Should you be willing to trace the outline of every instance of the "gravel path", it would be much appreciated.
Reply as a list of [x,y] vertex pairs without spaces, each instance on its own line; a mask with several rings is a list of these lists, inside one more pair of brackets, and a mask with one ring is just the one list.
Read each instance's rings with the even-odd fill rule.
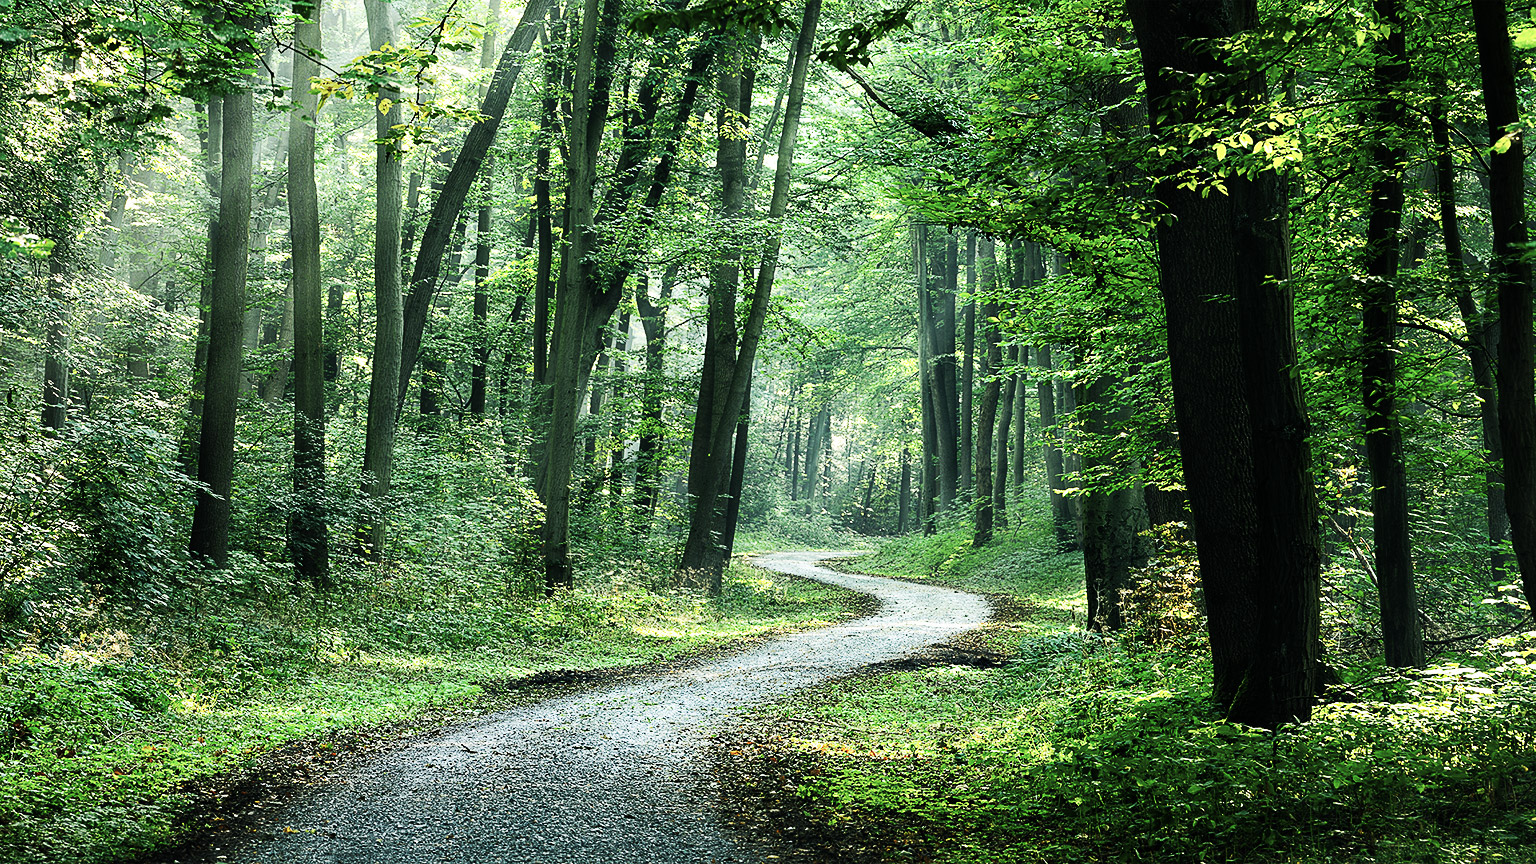
[[883,603],[879,614],[842,625],[790,635],[746,652],[659,677],[605,687],[484,717],[444,734],[341,771],[308,790],[241,841],[224,841],[203,860],[274,864],[410,864],[645,862],[686,864],[762,862],[777,849],[730,833],[717,816],[717,794],[699,754],[707,735],[735,710],[879,661],[893,659],[981,624],[989,616],[985,599],[940,587],[834,572],[815,564],[830,553],[790,552],[760,557],[757,565],[875,595]]

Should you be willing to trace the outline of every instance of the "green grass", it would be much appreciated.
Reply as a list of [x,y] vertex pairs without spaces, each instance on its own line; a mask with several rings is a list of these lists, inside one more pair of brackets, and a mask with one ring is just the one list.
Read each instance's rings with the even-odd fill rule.
[[190,784],[241,769],[285,744],[342,730],[379,729],[444,709],[478,710],[495,706],[507,683],[547,669],[589,670],[636,666],[755,637],[828,623],[850,614],[851,593],[735,564],[723,597],[714,601],[689,591],[650,592],[621,581],[548,599],[522,597],[483,583],[446,581],[424,573],[408,573],[332,595],[294,594],[290,588],[237,592],[212,584],[184,587],[180,616],[118,621],[69,645],[10,652],[0,667],[0,862],[103,861],[164,845],[177,837],[193,794]]
[[1009,616],[983,633],[982,644],[1009,657],[1001,667],[945,662],[837,681],[763,710],[722,751],[722,767],[780,835],[796,837],[808,860],[929,860],[951,864],[1006,862],[1536,861],[1536,633],[1488,645],[1466,665],[1405,674],[1355,669],[1349,698],[1324,705],[1313,722],[1272,733],[1224,723],[1208,697],[1209,654],[1198,631],[1156,646],[1083,632],[1081,571],[1072,556],[1055,553],[1044,525],[1026,524],[982,550],[972,550],[962,530],[895,540],[874,555],[848,562],[853,569],[1007,595]]

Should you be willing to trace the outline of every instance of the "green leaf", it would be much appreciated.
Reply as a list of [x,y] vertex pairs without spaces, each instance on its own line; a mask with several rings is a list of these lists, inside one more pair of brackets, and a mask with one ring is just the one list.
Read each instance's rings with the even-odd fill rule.
[[1536,27],[1523,29],[1514,36],[1514,46],[1519,49],[1529,49],[1536,48]]

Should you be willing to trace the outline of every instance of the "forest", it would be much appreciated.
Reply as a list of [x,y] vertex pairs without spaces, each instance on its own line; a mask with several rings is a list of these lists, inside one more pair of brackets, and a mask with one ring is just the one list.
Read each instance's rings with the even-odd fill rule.
[[840,569],[985,594],[992,620],[907,661],[884,663],[748,708],[699,755],[721,786],[718,807],[802,861],[1536,861],[1536,624],[1536,343],[1524,128],[1536,117],[1536,3],[1461,0],[527,0],[0,0],[0,861],[155,862],[253,813],[249,804],[408,737],[587,684],[662,670],[873,612],[874,600],[752,562],[763,552],[840,549]]

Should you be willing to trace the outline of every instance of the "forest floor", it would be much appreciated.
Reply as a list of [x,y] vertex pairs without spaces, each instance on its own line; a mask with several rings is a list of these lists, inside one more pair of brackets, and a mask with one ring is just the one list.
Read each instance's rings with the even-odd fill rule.
[[839,625],[796,633],[687,668],[533,702],[446,729],[319,776],[284,806],[252,801],[235,829],[206,835],[173,853],[178,861],[293,862],[365,860],[383,862],[763,861],[785,850],[736,829],[719,815],[708,770],[705,735],[731,712],[876,663],[909,656],[916,649],[972,629],[988,617],[987,603],[977,596],[937,587],[829,571],[813,565],[825,552],[764,555],[757,563],[762,569],[820,580],[875,596],[880,611]]
[[753,709],[714,741],[715,768],[727,812],[738,812],[759,834],[787,841],[789,862],[928,862],[986,864],[1148,861],[1175,862],[1536,862],[1536,633],[1496,640],[1422,671],[1391,672],[1367,660],[1334,654],[1348,685],[1329,695],[1310,723],[1270,732],[1226,723],[1208,697],[1209,658],[1194,597],[1193,564],[1173,548],[1140,577],[1147,588],[1129,598],[1135,613],[1127,630],[1110,639],[1085,631],[1081,554],[1057,552],[1047,523],[1018,524],[978,551],[963,528],[894,540],[872,556],[841,563],[844,568],[985,593],[996,611],[992,621],[918,656],[872,666]]

